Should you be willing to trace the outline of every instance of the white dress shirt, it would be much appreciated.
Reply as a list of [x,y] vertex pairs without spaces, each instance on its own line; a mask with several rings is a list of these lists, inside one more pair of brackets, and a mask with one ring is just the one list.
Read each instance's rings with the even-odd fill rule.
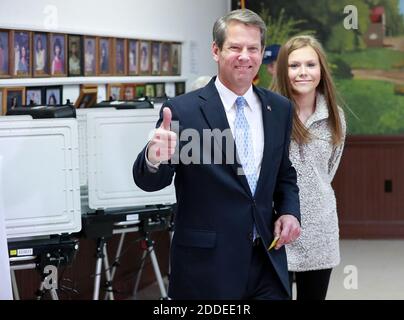
[[[256,172],[258,177],[260,172],[263,154],[264,144],[264,134],[261,103],[257,95],[255,94],[251,85],[247,92],[243,96],[247,102],[248,107],[243,109],[250,128],[252,137],[255,162]],[[215,85],[218,91],[225,110],[226,116],[232,133],[234,138],[236,111],[235,102],[238,96],[226,87],[220,82],[219,77],[217,77],[215,81]]]

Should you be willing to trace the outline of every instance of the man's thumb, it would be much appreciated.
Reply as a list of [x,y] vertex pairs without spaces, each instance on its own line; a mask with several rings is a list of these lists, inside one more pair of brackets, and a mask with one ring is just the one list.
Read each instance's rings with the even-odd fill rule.
[[163,121],[161,127],[166,130],[170,130],[171,124],[172,114],[170,108],[166,107],[163,110]]

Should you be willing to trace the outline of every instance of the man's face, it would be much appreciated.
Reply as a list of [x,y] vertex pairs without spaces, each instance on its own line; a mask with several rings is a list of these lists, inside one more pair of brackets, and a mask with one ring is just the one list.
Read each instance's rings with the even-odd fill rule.
[[226,35],[226,39],[221,50],[214,42],[212,47],[212,51],[214,59],[218,64],[218,75],[221,82],[232,91],[240,95],[244,94],[251,84],[258,71],[262,61],[263,53],[263,49],[261,45],[261,37],[259,27],[248,25],[234,21],[228,24]]

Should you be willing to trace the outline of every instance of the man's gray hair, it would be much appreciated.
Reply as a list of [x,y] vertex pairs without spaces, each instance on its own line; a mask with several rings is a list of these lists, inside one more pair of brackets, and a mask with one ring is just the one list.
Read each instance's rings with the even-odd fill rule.
[[266,25],[259,15],[252,11],[247,9],[239,9],[230,12],[216,21],[213,27],[213,40],[221,50],[226,39],[226,33],[228,25],[231,21],[235,21],[243,23],[249,25],[255,26],[259,28],[261,36],[261,44],[262,48],[265,48],[266,35],[267,29]]

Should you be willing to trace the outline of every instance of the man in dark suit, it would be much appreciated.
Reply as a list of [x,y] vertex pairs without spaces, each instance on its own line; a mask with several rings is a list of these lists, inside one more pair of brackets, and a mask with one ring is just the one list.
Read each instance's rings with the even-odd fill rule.
[[[213,30],[214,40],[212,48],[213,57],[218,64],[218,77],[213,77],[206,87],[169,100],[165,103],[154,135],[135,162],[133,169],[134,180],[139,187],[146,191],[156,191],[170,185],[174,176],[178,208],[175,219],[175,229],[171,250],[171,271],[168,296],[174,299],[290,299],[290,290],[285,250],[283,245],[295,240],[300,234],[300,213],[296,173],[289,160],[288,155],[293,110],[290,101],[269,91],[252,86],[252,82],[261,64],[267,28],[261,18],[250,10],[235,10],[221,18],[215,24]],[[270,248],[275,237],[280,237],[274,249]]]

